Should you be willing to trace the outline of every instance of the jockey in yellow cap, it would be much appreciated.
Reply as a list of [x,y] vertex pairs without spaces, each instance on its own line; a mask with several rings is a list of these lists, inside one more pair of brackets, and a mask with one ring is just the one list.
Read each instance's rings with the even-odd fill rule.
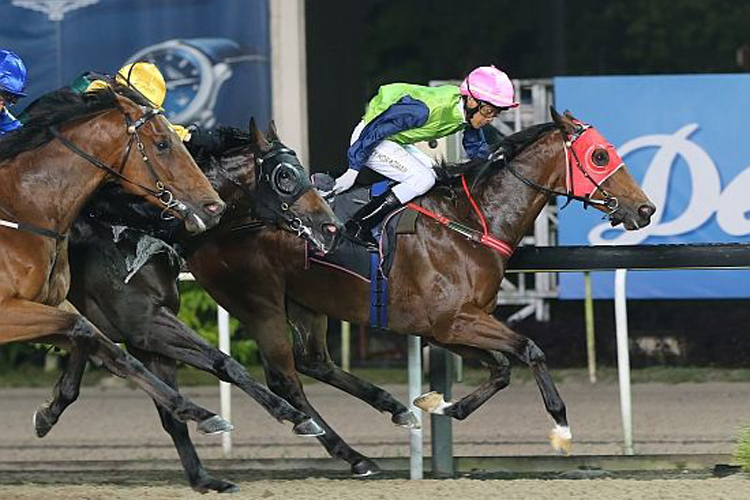
[[[231,148],[249,143],[251,138],[248,133],[231,127],[219,127],[215,131],[203,130],[193,127],[187,128],[182,125],[169,124],[197,160],[199,156],[206,154],[218,155]],[[154,108],[162,109],[165,100],[167,89],[165,79],[159,70],[154,64],[147,62],[137,62],[123,66],[116,74],[116,81],[121,84],[133,88],[150,101]],[[83,74],[72,86],[73,90],[84,92],[95,91],[106,87],[108,83],[100,79],[91,80],[93,74]]]
[[[154,64],[146,62],[136,62],[136,63],[125,65],[117,72],[116,81],[121,84],[135,89],[151,102],[154,108],[161,109],[165,101],[167,89],[165,79],[159,70]],[[179,125],[174,125],[170,124],[173,129],[178,135],[182,141],[186,141],[190,139],[190,133],[188,129]],[[85,89],[87,92],[97,90],[106,87],[107,83],[102,80],[95,80]]]

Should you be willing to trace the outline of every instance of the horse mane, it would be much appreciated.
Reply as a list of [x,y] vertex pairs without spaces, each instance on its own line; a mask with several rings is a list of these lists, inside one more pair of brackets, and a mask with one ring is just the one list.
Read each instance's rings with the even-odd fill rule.
[[528,147],[533,144],[546,134],[554,130],[559,130],[558,125],[552,122],[547,122],[529,127],[502,139],[501,145],[504,149],[506,161],[510,162],[514,159],[524,150]]
[[121,95],[144,107],[149,105],[146,99],[134,90],[121,85],[111,84],[113,88],[107,87],[92,92],[78,93],[67,87],[56,90],[44,95],[30,104],[19,117],[23,124],[21,128],[0,137],[0,161],[11,159],[24,152],[40,148],[50,142],[54,137],[49,127],[55,127],[116,108],[118,105],[116,96]]
[[467,171],[473,188],[492,173],[499,171],[503,164],[512,162],[521,153],[530,146],[549,133],[555,130],[559,130],[558,125],[552,122],[547,122],[529,127],[513,134],[502,138],[498,148],[503,150],[503,158],[492,162],[472,160],[463,164]]

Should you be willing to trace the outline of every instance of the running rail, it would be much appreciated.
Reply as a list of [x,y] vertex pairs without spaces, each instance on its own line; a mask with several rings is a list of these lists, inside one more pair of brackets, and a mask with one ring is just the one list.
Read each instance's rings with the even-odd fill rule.
[[[506,271],[511,273],[615,271],[615,286],[614,290],[618,368],[623,436],[623,450],[626,455],[633,455],[632,397],[630,380],[629,339],[627,320],[627,304],[626,279],[628,270],[726,269],[750,268],[750,244],[736,243],[720,243],[716,244],[678,244],[656,245],[600,246],[518,247],[510,259]],[[449,438],[438,431],[432,434],[433,450],[451,449],[444,442]],[[436,461],[445,463],[446,457],[433,457],[433,468]],[[430,349],[439,349],[442,356],[450,356],[447,351],[434,347]],[[440,385],[452,383],[451,376]]]

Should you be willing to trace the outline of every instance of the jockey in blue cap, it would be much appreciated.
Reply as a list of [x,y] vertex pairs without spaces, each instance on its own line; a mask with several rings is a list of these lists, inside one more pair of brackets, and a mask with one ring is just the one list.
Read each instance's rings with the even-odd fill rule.
[[7,50],[0,50],[0,135],[1,135],[21,127],[21,123],[8,111],[7,106],[15,104],[20,98],[26,95],[24,92],[26,81],[26,68],[19,56],[12,52]]

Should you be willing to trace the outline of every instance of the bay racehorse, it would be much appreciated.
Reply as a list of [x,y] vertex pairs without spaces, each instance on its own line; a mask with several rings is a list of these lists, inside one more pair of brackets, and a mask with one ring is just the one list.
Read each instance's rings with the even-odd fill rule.
[[[472,198],[465,197],[461,186],[435,190],[420,199],[418,208],[452,221],[447,227],[426,216],[418,218],[415,235],[400,235],[389,279],[388,329],[397,333],[418,335],[433,343],[482,362],[489,370],[489,379],[474,391],[455,402],[444,402],[441,395],[427,394],[416,402],[425,410],[464,419],[509,383],[510,367],[505,352],[513,355],[533,370],[545,407],[556,424],[549,438],[556,449],[569,450],[571,437],[565,406],[550,375],[543,352],[531,339],[519,334],[492,316],[507,260],[552,195],[565,195],[602,210],[614,225],[621,223],[630,231],[647,225],[656,208],[634,181],[614,148],[592,127],[552,110],[553,122],[536,126],[508,137],[504,143],[505,159],[496,158],[472,171],[471,183],[465,182]],[[318,438],[332,456],[347,460],[355,474],[377,473],[377,465],[350,447],[327,425],[305,397],[298,371],[330,384],[365,401],[379,411],[390,413],[400,423],[409,410],[385,391],[334,366],[326,346],[326,316],[364,325],[370,320],[370,283],[311,260],[303,243],[284,234],[262,231],[244,236],[242,241],[214,239],[194,251],[189,258],[190,270],[215,299],[256,334],[270,388],[323,425],[327,432]],[[467,232],[450,230],[485,225],[487,230],[470,233],[478,237],[467,239]],[[253,260],[236,258],[249,251],[259,257]],[[291,343],[285,333],[288,321],[293,327]],[[221,258],[227,265],[216,265]]]
[[[418,219],[415,234],[400,236],[389,280],[388,329],[394,332],[419,335],[432,343],[481,361],[489,370],[489,379],[476,390],[456,402],[445,402],[440,395],[429,393],[417,401],[423,409],[464,419],[509,383],[510,365],[504,353],[511,353],[532,369],[546,408],[556,425],[550,436],[554,447],[567,451],[571,440],[565,406],[548,371],[544,355],[532,340],[516,333],[491,315],[508,260],[515,247],[552,195],[565,195],[603,211],[612,222],[632,231],[648,224],[655,208],[627,171],[615,150],[595,129],[569,116],[560,116],[553,110],[553,122],[535,126],[506,138],[503,144],[504,158],[495,155],[490,161],[467,170],[468,183],[454,184],[423,196],[414,208],[426,215]],[[262,229],[203,240],[187,257],[191,272],[212,296],[256,336],[270,388],[323,425],[327,433],[318,438],[332,456],[346,460],[356,476],[377,473],[378,465],[347,445],[320,416],[307,399],[297,372],[315,377],[365,401],[379,411],[390,413],[395,424],[409,427],[416,423],[407,408],[385,391],[336,367],[326,347],[326,316],[362,324],[370,319],[370,283],[351,274],[334,270],[310,258],[305,243],[287,233]],[[285,335],[288,322],[293,326],[291,340]],[[485,231],[469,229],[485,225]]]
[[70,280],[68,257],[68,232],[87,199],[106,181],[117,181],[126,190],[142,197],[160,208],[164,217],[180,216],[189,232],[198,233],[217,224],[225,206],[162,116],[139,95],[124,87],[115,87],[80,95],[65,89],[51,93],[32,104],[25,113],[24,126],[0,139],[0,246],[3,250],[0,260],[0,343],[20,341],[50,342],[69,348],[73,359],[93,355],[111,371],[134,382],[179,419],[197,421],[202,432],[211,433],[229,430],[230,426],[218,416],[190,402],[151,373],[138,361],[114,344],[66,301]]
[[[306,172],[293,151],[281,144],[273,124],[267,138],[251,122],[247,144],[232,149],[217,157],[196,153],[197,162],[228,206],[219,225],[192,240],[175,223],[160,223],[152,208],[137,197],[123,193],[119,186],[103,189],[85,206],[72,231],[70,252],[72,280],[69,300],[113,341],[123,342],[135,357],[176,390],[177,362],[185,363],[213,374],[222,380],[234,384],[258,402],[276,419],[292,421],[296,434],[316,436],[324,432],[316,423],[251,378],[243,366],[210,344],[177,318],[180,300],[177,282],[180,266],[174,250],[153,237],[176,243],[186,254],[203,240],[255,231],[266,225],[280,228],[301,237],[324,254],[334,247],[340,224],[326,203],[311,186]],[[201,492],[211,491],[228,492],[237,489],[233,483],[213,477],[204,469],[190,438],[187,426],[156,404],[163,426],[172,438],[192,488]],[[54,400],[39,410],[36,429],[41,438],[58,420],[61,414],[78,396],[78,384],[64,382],[72,377],[79,377],[85,366],[69,364],[55,391]],[[246,254],[243,258],[252,259],[254,255]]]

